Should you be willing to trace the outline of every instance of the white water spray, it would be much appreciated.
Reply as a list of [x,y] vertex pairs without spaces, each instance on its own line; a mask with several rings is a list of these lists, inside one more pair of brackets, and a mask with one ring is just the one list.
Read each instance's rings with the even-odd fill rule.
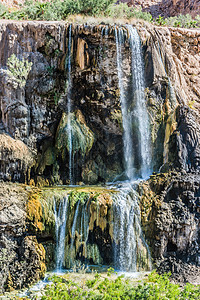
[[120,98],[122,114],[123,132],[124,155],[124,156],[126,167],[126,173],[127,177],[131,180],[133,179],[135,174],[134,169],[134,159],[133,155],[132,138],[131,130],[132,126],[132,118],[131,114],[128,110],[128,106],[127,99],[125,94],[124,81],[124,76],[122,66],[123,61],[122,60],[123,35],[123,31],[120,27],[119,29],[115,28],[116,49],[117,51],[117,67],[119,84],[120,94]]
[[140,38],[137,32],[136,28],[134,28],[130,25],[126,25],[129,33],[130,47],[131,47],[132,65],[132,84],[134,93],[133,97],[135,104],[134,115],[137,120],[138,127],[139,141],[139,149],[141,156],[140,175],[143,179],[147,177],[152,173],[151,166],[151,161],[152,157],[151,150],[151,139],[148,114],[146,104],[145,93],[144,72],[144,68],[142,58],[141,45]]
[[135,190],[129,185],[120,188],[120,192],[114,195],[114,205],[113,209],[114,211],[114,240],[116,244],[114,250],[114,258],[115,268],[121,270],[130,272],[135,272],[144,267],[144,266],[150,270],[151,268],[151,258],[149,250],[147,245],[143,238],[140,219],[140,210],[138,200],[138,196]]

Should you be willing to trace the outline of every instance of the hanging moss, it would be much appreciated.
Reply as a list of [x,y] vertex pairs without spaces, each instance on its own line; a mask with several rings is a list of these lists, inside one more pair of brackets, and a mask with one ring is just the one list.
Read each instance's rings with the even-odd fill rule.
[[86,192],[82,192],[72,191],[71,192],[69,196],[70,203],[70,207],[73,208],[75,204],[79,201],[83,204],[88,201],[90,194]]
[[[61,153],[63,160],[66,156],[66,153],[69,152],[70,146],[69,131],[71,128],[71,135],[73,136],[72,143],[72,151],[73,155],[77,153],[80,153],[82,157],[86,156],[90,151],[93,145],[94,141],[94,134],[86,124],[84,117],[80,110],[77,110],[77,111],[69,114],[63,113],[62,117],[59,124],[56,135],[56,141],[55,145],[58,152]],[[70,129],[69,126],[69,117],[70,119]]]

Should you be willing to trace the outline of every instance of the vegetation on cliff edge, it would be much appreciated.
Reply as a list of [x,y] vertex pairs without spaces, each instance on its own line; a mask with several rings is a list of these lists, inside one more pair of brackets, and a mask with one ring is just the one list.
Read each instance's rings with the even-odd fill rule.
[[[189,14],[166,18],[160,16],[154,20],[151,14],[147,12],[143,12],[142,9],[133,8],[132,6],[128,7],[127,3],[122,3],[116,4],[116,0],[76,0],[78,1],[70,0],[53,0],[49,2],[44,2],[29,0],[27,0],[23,6],[19,9],[13,8],[8,9],[4,5],[0,4],[0,18],[6,19],[21,20],[66,20],[71,15],[82,15],[98,17],[102,17],[111,18],[112,21],[117,18],[120,19],[141,19],[146,21],[151,22],[157,25],[166,26],[178,27],[193,28],[200,27],[200,15],[197,15],[194,20]],[[109,20],[105,21],[109,23]]]

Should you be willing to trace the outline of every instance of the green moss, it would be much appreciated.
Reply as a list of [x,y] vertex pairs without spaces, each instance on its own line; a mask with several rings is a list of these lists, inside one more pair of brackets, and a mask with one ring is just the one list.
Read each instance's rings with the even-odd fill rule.
[[83,204],[88,201],[90,194],[91,193],[85,192],[71,191],[70,195],[69,193],[70,206],[72,209],[79,200],[82,204]]

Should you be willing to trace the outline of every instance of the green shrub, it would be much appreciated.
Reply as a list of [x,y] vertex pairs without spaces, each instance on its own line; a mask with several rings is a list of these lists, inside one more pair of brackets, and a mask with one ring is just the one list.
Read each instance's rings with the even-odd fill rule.
[[111,4],[115,2],[114,0],[78,0],[77,2],[81,3],[80,4],[80,10],[78,13],[84,14],[92,16],[97,16],[103,13]]
[[21,9],[17,11],[9,13],[0,10],[0,16],[5,18],[12,19],[19,19],[42,20],[59,20],[66,19],[68,15],[81,14],[92,16],[97,16],[102,14],[108,7],[110,5],[115,1],[113,0],[58,0],[54,0],[50,2],[42,3],[39,1],[34,2],[31,0],[27,0]]
[[151,22],[153,19],[150,13],[146,12],[144,12],[140,9],[138,9],[131,7],[128,6],[127,3],[121,3],[119,4],[113,4],[109,6],[105,12],[105,15],[114,18],[124,18],[131,19],[129,18],[143,19],[143,20]]
[[28,60],[24,59],[20,60],[14,55],[16,54],[12,54],[8,59],[7,64],[8,70],[7,68],[7,73],[8,75],[13,81],[15,83],[21,88],[22,88],[25,86],[28,75],[32,67],[32,62],[28,62]]
[[54,300],[57,299],[109,299],[136,300],[142,299],[155,300],[174,300],[179,299],[184,300],[189,299],[194,300],[200,299],[200,287],[188,284],[182,289],[177,285],[170,282],[169,278],[170,274],[159,275],[155,272],[152,272],[149,276],[147,281],[142,283],[138,283],[138,285],[132,284],[130,280],[126,279],[122,276],[120,276],[115,279],[110,279],[107,275],[107,277],[96,274],[92,280],[87,280],[85,286],[83,284],[79,285],[68,279],[60,278],[55,276],[52,278],[53,284],[47,286],[44,293],[43,300],[48,299]]
[[200,18],[199,14],[194,20],[189,14],[176,16],[175,17],[165,18],[161,16],[155,19],[153,19],[151,14],[147,12],[143,12],[141,8],[139,9],[134,8],[127,5],[127,3],[122,3],[116,4],[116,0],[53,0],[49,2],[42,3],[38,0],[34,2],[31,0],[27,0],[21,8],[17,11],[10,12],[0,3],[0,18],[19,20],[65,20],[70,15],[74,15],[79,14],[91,16],[98,16],[116,18],[122,18],[129,19],[133,18],[140,19],[150,22],[152,22],[160,26],[166,26],[164,25],[175,27],[195,28],[200,26]]
[[159,16],[159,17],[155,19],[155,24],[158,25],[162,25],[160,26],[166,25],[166,20],[161,16]]
[[7,9],[1,2],[0,4],[0,16],[4,15],[7,11]]
[[167,27],[168,26],[175,27],[192,28],[199,27],[200,23],[200,16],[197,16],[194,20],[190,14],[182,15],[181,13],[179,16],[171,17],[165,19]]

